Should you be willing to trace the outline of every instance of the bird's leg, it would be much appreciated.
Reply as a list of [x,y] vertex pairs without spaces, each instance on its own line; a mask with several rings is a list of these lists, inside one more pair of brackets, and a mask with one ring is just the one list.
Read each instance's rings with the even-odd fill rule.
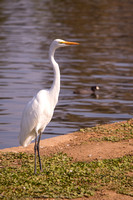
[[36,157],[37,145],[37,133],[35,139],[34,152],[34,156],[35,154],[34,161],[34,174],[36,174]]
[[37,148],[38,154],[39,159],[40,171],[42,171],[42,167],[40,155],[40,151],[39,146],[42,133],[40,133],[39,136],[37,144]]

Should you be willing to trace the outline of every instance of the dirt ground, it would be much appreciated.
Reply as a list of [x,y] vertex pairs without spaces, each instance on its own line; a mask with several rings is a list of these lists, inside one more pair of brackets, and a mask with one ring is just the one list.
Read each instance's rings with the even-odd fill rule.
[[[46,155],[48,156],[55,153],[59,152],[63,152],[72,157],[76,161],[84,161],[88,162],[93,160],[106,159],[112,158],[121,157],[128,154],[133,154],[133,139],[122,140],[117,142],[101,141],[97,140],[98,137],[99,139],[99,134],[95,132],[87,131],[89,132],[80,131],[76,132],[65,135],[52,138],[48,139],[42,140],[40,146],[41,155]],[[106,191],[106,190],[101,192],[97,192],[95,196],[87,198],[80,198],[77,200],[88,200],[86,199],[93,200],[133,200],[133,198],[129,196],[118,194],[113,191]],[[2,152],[22,152],[33,153],[34,149],[34,143],[33,143],[28,146],[28,147],[24,148],[20,146],[18,147],[9,148],[0,150]],[[110,125],[105,125],[106,128],[114,126],[114,124],[108,124]],[[93,137],[93,141],[89,139]],[[124,123],[126,122],[122,122],[120,123]]]

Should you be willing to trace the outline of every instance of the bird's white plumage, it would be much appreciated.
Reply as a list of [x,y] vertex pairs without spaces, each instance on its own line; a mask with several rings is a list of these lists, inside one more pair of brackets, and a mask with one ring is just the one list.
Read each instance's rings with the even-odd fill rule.
[[46,126],[50,121],[53,115],[53,113],[55,105],[52,104],[54,103],[50,101],[50,92],[47,90],[42,90],[37,93],[37,94],[26,106],[23,112],[22,116],[20,133],[19,140],[20,144],[25,147],[31,143],[31,141],[35,139],[36,135],[35,133],[38,133],[43,132]]

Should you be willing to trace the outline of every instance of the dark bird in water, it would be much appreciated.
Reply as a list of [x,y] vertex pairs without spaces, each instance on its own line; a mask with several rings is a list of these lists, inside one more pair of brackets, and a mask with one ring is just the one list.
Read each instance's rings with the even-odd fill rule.
[[75,94],[86,94],[95,95],[95,92],[100,89],[99,86],[92,86],[91,88],[85,89],[78,89],[73,92]]

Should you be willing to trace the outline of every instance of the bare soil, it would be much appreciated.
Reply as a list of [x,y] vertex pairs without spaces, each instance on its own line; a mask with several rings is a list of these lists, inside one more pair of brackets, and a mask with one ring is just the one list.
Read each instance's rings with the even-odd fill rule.
[[[125,155],[133,154],[133,139],[121,140],[117,142],[115,142],[98,140],[96,139],[102,136],[101,132],[100,134],[94,131],[78,131],[80,132],[76,132],[65,135],[52,138],[48,139],[42,140],[40,146],[41,155],[51,156],[51,154],[54,154],[60,152],[66,153],[67,155],[72,157],[76,161],[81,161],[88,162],[94,160],[106,159],[113,158],[121,157]],[[96,193],[96,195],[92,197],[86,198],[80,198],[77,200],[88,200],[86,199],[93,200],[132,200],[133,198],[129,196],[118,194],[113,191],[109,191],[105,189],[105,190]],[[14,147],[0,150],[0,152],[21,152],[34,153],[34,143],[33,143],[28,146],[29,147],[24,148],[20,146],[18,147]],[[121,124],[126,122],[122,122],[118,123],[105,125],[103,127],[111,129],[115,128],[117,124]],[[90,139],[93,138],[93,140]]]

